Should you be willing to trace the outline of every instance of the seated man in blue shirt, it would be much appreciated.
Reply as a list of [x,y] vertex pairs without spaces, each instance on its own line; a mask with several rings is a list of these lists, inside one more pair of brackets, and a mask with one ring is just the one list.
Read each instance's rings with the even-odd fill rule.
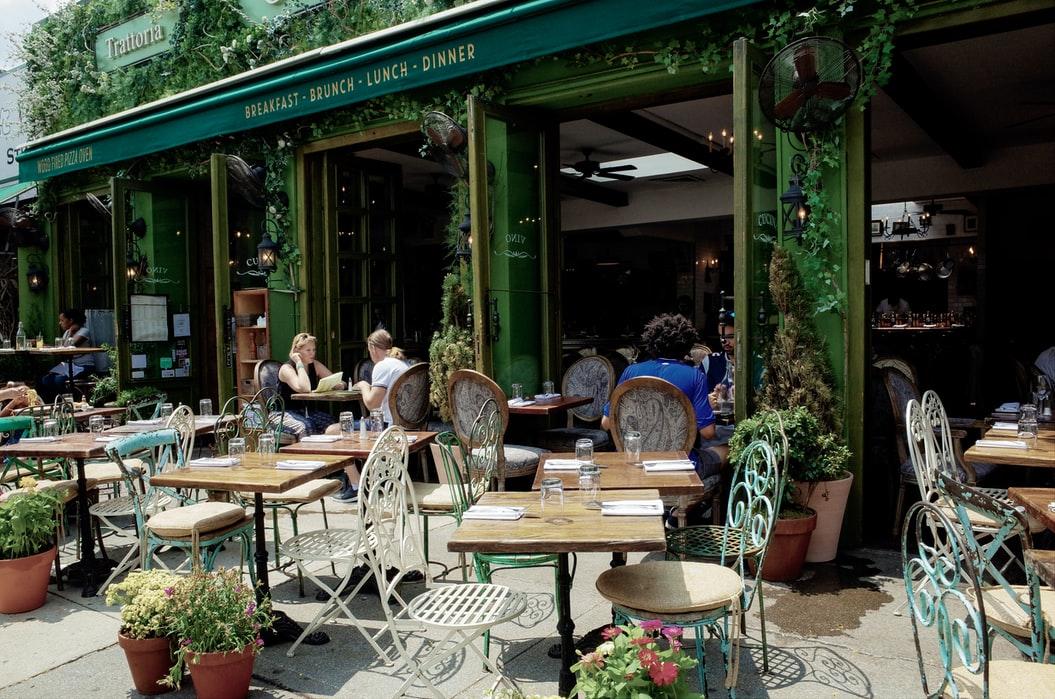
[[[652,359],[632,364],[620,375],[619,384],[636,377],[648,376],[661,378],[675,385],[687,396],[694,409],[699,437],[704,440],[712,440],[716,437],[715,420],[708,398],[709,389],[705,374],[683,360],[698,337],[697,331],[691,322],[683,316],[665,314],[653,318],[645,327],[641,338],[645,351]],[[710,465],[701,473],[701,462],[695,450],[690,455],[697,467],[701,479],[717,475],[721,464]],[[610,430],[609,407],[606,403],[601,423],[603,429]]]

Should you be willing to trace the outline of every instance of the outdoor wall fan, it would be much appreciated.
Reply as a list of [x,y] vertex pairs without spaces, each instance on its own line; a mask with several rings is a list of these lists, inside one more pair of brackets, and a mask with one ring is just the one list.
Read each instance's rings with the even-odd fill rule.
[[813,132],[829,126],[849,107],[860,87],[862,72],[861,64],[855,53],[841,41],[825,37],[808,37],[794,42],[777,52],[763,70],[759,84],[759,103],[763,112],[772,123],[784,131],[795,133]]
[[228,175],[235,191],[249,204],[254,207],[263,208],[266,203],[266,192],[264,184],[266,169],[262,166],[252,166],[241,157],[227,154],[226,158]]
[[468,165],[466,155],[468,140],[467,130],[448,115],[435,111],[430,111],[423,116],[421,128],[427,142],[422,150],[422,155],[430,158],[439,163],[448,174],[459,179],[468,181]]
[[629,181],[635,179],[633,175],[621,174],[625,172],[637,169],[635,165],[625,165],[610,167],[602,167],[601,163],[590,158],[592,149],[582,149],[583,159],[571,164],[564,164],[562,168],[570,168],[579,173],[579,179],[588,179],[592,177],[598,177],[623,181]]
[[92,193],[86,193],[86,199],[95,211],[107,219],[112,219],[112,206],[108,196],[106,202],[98,196]]

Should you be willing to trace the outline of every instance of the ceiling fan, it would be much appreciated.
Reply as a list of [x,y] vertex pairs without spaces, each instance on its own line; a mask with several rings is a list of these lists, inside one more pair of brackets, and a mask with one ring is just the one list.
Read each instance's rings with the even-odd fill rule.
[[566,168],[570,168],[579,173],[579,179],[586,179],[596,177],[625,181],[632,180],[636,177],[620,173],[637,169],[634,164],[609,167],[602,167],[600,162],[590,158],[592,149],[582,149],[583,159],[574,163],[562,165]]

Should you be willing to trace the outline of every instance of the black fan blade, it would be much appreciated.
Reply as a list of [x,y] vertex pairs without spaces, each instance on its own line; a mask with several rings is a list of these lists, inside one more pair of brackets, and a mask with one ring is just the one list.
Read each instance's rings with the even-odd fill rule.
[[605,173],[614,172],[620,172],[632,170],[637,170],[636,166],[631,164],[627,165],[599,168],[599,172]]
[[816,57],[812,47],[804,47],[795,52],[794,62],[798,78],[802,81],[808,81],[816,79]]
[[793,117],[804,104],[808,96],[804,90],[799,89],[793,91],[773,106],[773,112],[774,116],[780,119],[789,119]]
[[820,82],[815,89],[815,95],[821,97],[832,100],[842,100],[850,97],[853,92],[851,86],[844,82]]
[[601,170],[594,174],[595,177],[625,181],[630,181],[636,179],[632,176]]

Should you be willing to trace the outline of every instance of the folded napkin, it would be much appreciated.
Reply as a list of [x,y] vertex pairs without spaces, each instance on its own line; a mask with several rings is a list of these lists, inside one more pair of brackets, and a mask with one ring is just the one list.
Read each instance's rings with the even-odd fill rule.
[[465,519],[504,520],[517,520],[524,516],[525,507],[516,506],[501,506],[473,505],[464,512],[462,516]]
[[575,459],[547,459],[544,465],[544,471],[578,471],[582,462]]
[[326,462],[322,461],[302,460],[281,460],[276,463],[276,468],[282,470],[313,470],[324,466]]
[[1028,449],[1029,445],[1024,440],[1007,440],[985,439],[980,439],[975,442],[975,446],[990,448],[1001,448],[1024,449]]
[[535,404],[535,400],[517,399],[509,399],[507,402],[510,407],[523,407]]
[[678,471],[691,471],[695,470],[695,465],[688,459],[680,460],[651,460],[642,462],[645,472]]
[[59,441],[59,438],[54,436],[40,436],[38,437],[24,437],[20,439],[20,443],[46,443],[55,442]]
[[162,418],[156,418],[154,419],[132,420],[127,420],[126,425],[134,426],[138,425],[142,426],[149,425],[157,425],[162,423]]
[[207,467],[224,468],[234,466],[238,464],[240,460],[236,457],[203,457],[188,461],[188,465],[192,467]]
[[997,421],[993,424],[992,428],[996,430],[1011,431],[1017,431],[1017,423],[1013,422],[1001,421]]
[[317,443],[330,443],[338,441],[342,438],[338,435],[309,435],[301,438],[300,442]]
[[1016,412],[1019,410],[1020,404],[1019,402],[1008,402],[1000,405],[997,409],[998,412]]
[[107,436],[104,436],[95,438],[94,442],[101,442],[106,443],[114,441],[120,439],[119,437]]
[[601,503],[601,509],[602,515],[637,516],[642,516],[659,515],[663,514],[663,505],[660,499],[654,500],[631,500],[605,501]]
[[412,443],[416,441],[419,437],[415,435],[407,435],[406,438],[408,442],[408,443]]
[[554,402],[560,400],[562,394],[558,393],[550,393],[548,394],[536,394],[535,401],[540,403],[545,402]]

